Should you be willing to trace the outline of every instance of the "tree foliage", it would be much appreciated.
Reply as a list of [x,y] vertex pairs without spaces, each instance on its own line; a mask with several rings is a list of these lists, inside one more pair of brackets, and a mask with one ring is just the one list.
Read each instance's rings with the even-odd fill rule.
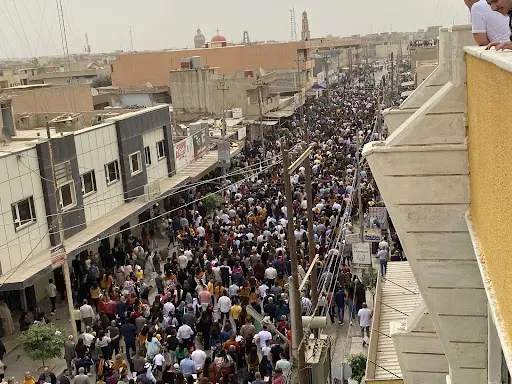
[[353,354],[348,356],[347,360],[352,370],[352,374],[351,379],[357,381],[357,383],[360,383],[365,374],[367,357],[363,354]]
[[376,287],[378,275],[378,271],[372,266],[368,267],[370,268],[363,269],[361,279],[363,284],[366,288],[371,290],[374,294]]
[[52,324],[39,323],[30,326],[28,330],[22,333],[20,337],[20,341],[23,349],[29,356],[32,360],[41,360],[44,366],[46,361],[52,358],[62,357],[62,352],[66,339],[65,333],[54,325]]
[[216,194],[211,194],[202,200],[202,201],[206,208],[208,212],[212,212],[215,209],[221,207],[224,202],[223,198],[220,195]]
[[110,86],[112,85],[112,81],[110,75],[100,74],[93,79],[91,85],[94,88]]

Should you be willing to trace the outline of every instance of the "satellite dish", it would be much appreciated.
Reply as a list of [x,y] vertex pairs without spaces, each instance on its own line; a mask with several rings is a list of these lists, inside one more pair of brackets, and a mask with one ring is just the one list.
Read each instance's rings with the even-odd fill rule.
[[146,87],[149,88],[153,88],[153,86],[150,82],[146,82]]
[[4,146],[8,146],[12,141],[12,136],[10,130],[5,126],[3,126],[2,129],[2,134],[4,141],[3,147]]
[[91,88],[91,92],[92,96],[98,96],[99,94],[98,90],[95,88]]

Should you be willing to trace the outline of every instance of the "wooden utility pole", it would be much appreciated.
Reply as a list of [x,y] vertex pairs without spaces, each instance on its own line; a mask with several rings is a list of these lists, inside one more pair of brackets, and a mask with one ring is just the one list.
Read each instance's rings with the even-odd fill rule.
[[257,86],[258,92],[259,115],[260,140],[261,139],[263,149],[264,159],[266,158],[265,134],[263,124],[263,110],[262,106],[263,98],[262,87],[267,85],[267,83],[261,79],[260,75],[258,75],[257,78],[256,82],[253,84]]
[[[217,90],[221,90],[222,92],[222,120],[221,137],[222,141],[224,141],[227,131],[227,125],[225,115],[225,91],[229,90],[229,86],[225,86],[225,74],[224,76],[223,74],[222,79],[217,87]],[[221,170],[223,178],[223,181],[225,181],[226,168],[222,166]]]
[[62,246],[62,251],[64,254],[64,259],[62,267],[64,276],[66,291],[66,297],[68,306],[70,321],[72,329],[72,334],[75,340],[78,340],[77,328],[73,316],[74,307],[73,304],[73,295],[71,285],[70,273],[68,259],[65,247],[65,236],[62,215],[62,211],[61,200],[57,183],[51,135],[48,121],[46,121],[46,130],[48,141],[49,157],[54,188],[54,193],[56,201],[57,215],[60,245]]
[[290,165],[289,151],[285,148],[285,144],[282,145],[283,167],[283,176],[285,189],[286,203],[287,228],[288,248],[291,265],[291,276],[289,280],[290,304],[290,311],[292,326],[292,357],[293,383],[304,384],[308,384],[305,368],[305,352],[303,348],[299,348],[304,336],[303,331],[300,293],[298,289],[298,283],[299,279],[298,272],[298,264],[294,232],[293,197],[290,174],[302,164],[306,158],[308,158],[312,151],[311,147],[304,151],[294,163]]

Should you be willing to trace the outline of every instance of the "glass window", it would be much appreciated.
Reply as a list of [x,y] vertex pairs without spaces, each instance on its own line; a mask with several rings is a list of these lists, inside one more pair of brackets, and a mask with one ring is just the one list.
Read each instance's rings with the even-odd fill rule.
[[166,158],[164,142],[163,140],[158,142],[157,143],[157,152],[158,158],[159,160],[164,158],[165,156]]
[[141,172],[142,172],[141,156],[141,152],[137,152],[130,155],[130,164],[131,174],[132,176]]
[[105,165],[107,186],[115,182],[120,180],[119,165],[117,160],[114,161],[109,163]]
[[12,205],[12,211],[15,228],[17,230],[27,225],[33,224],[36,220],[36,218],[33,197],[29,197],[18,202]]
[[83,196],[87,196],[97,191],[96,186],[95,174],[94,170],[89,172],[82,175],[81,174],[82,192]]
[[149,146],[147,146],[144,148],[145,158],[145,162],[147,166],[151,165],[151,151]]
[[71,182],[63,185],[59,188],[59,194],[61,209],[65,210],[66,209],[76,205],[76,201],[74,181]]

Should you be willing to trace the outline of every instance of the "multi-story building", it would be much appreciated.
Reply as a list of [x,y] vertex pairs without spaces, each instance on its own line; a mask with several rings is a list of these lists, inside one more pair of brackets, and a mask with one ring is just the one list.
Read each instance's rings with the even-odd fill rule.
[[[35,308],[37,302],[45,296],[44,288],[47,284],[48,274],[52,274],[57,282],[62,281],[62,268],[52,260],[52,248],[60,243],[57,225],[57,203],[62,211],[65,241],[69,260],[87,250],[96,252],[100,244],[110,247],[117,232],[138,224],[144,220],[144,214],[157,200],[167,205],[171,189],[202,176],[216,167],[218,162],[218,151],[209,151],[207,123],[184,149],[183,142],[174,144],[168,104],[110,118],[101,124],[76,131],[57,134],[52,129],[52,141],[57,187],[55,192],[46,131],[24,131],[24,141],[16,141],[3,148],[0,156],[0,199],[0,293],[14,309],[27,310]],[[230,147],[233,154],[240,150],[244,145],[237,145]]]
[[[509,211],[507,204],[512,188],[509,177],[512,161],[509,154],[512,143],[508,110],[509,83],[512,79],[512,59],[509,55],[473,46],[474,42],[470,26],[455,26],[440,29],[439,66],[400,106],[399,113],[386,115],[386,124],[390,134],[385,142],[376,142],[366,145],[363,151],[383,197],[407,257],[421,296],[417,299],[418,306],[400,321],[390,324],[389,334],[393,340],[404,383],[494,384],[511,382],[509,370],[512,365],[512,327],[508,294],[512,288],[508,258],[510,234],[508,228]],[[383,293],[393,284],[385,283]]]

